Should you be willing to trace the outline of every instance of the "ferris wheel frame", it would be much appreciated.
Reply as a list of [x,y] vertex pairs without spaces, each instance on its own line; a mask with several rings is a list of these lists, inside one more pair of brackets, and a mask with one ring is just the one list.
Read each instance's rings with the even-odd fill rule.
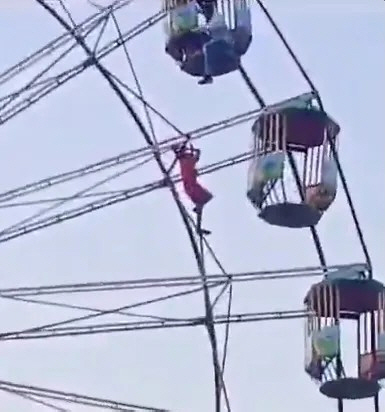
[[[72,328],[59,326],[43,327],[0,334],[1,340],[44,338],[48,337],[112,332],[130,330],[195,326],[206,326],[212,350],[216,392],[215,411],[221,412],[223,391],[228,410],[230,410],[220,365],[214,325],[218,323],[229,323],[306,317],[304,310],[246,314],[232,314],[214,315],[209,291],[214,285],[223,287],[220,296],[235,283],[236,274],[229,274],[222,270],[222,281],[212,282],[206,272],[202,258],[205,248],[213,253],[205,236],[196,232],[196,226],[179,197],[176,185],[180,180],[180,176],[171,174],[173,168],[168,168],[162,160],[162,153],[170,149],[172,143],[180,142],[184,143],[252,119],[258,112],[268,110],[278,104],[268,106],[260,94],[243,66],[238,67],[240,74],[260,108],[189,132],[176,130],[177,136],[158,143],[154,141],[140,117],[126,97],[127,92],[135,95],[133,91],[103,65],[101,60],[110,53],[162,20],[167,14],[162,10],[142,22],[127,32],[121,32],[116,39],[100,47],[99,43],[92,48],[87,44],[87,37],[96,30],[103,28],[110,16],[135,0],[116,0],[108,7],[103,8],[76,26],[71,25],[52,7],[43,0],[34,0],[44,9],[65,29],[65,33],[25,59],[0,74],[0,86],[60,48],[71,43],[70,47],[25,85],[12,93],[0,98],[0,125],[4,124],[79,74],[94,66],[112,89],[135,122],[144,138],[146,146],[88,166],[25,185],[0,194],[0,207],[8,207],[10,201],[45,188],[90,173],[94,173],[113,164],[121,164],[143,159],[146,155],[154,157],[163,175],[163,179],[106,196],[95,202],[47,218],[23,222],[0,231],[0,243],[85,214],[116,203],[162,188],[168,188],[178,208],[192,246],[200,276],[201,287],[197,291],[203,291],[206,315],[202,318],[166,321],[157,320],[121,323],[119,327],[112,324],[105,324]],[[320,110],[324,110],[320,94],[262,1],[255,0],[275,31],[300,72],[308,84],[310,92],[290,99],[313,98],[317,101]],[[372,265],[336,148],[330,139],[332,151],[365,259],[363,266],[368,277],[372,277]],[[55,76],[44,78],[51,68],[76,47],[81,47],[87,56],[81,63]],[[201,168],[200,174],[210,173],[250,159],[251,153],[247,152]],[[310,227],[320,263],[315,276],[320,276],[336,267],[328,267],[316,228]],[[141,96],[136,93],[135,97],[142,101],[145,107],[166,118]],[[3,298],[26,299],[22,294],[11,295],[0,291]],[[123,405],[121,410],[161,410]],[[93,316],[128,310],[129,306],[111,311],[100,311]],[[295,161],[289,157],[291,170],[297,175]],[[22,393],[22,387],[15,384],[10,390]],[[295,183],[301,191],[298,176]],[[378,412],[378,399],[375,398],[375,407]],[[340,401],[339,412],[344,409]],[[31,397],[38,395],[28,392]]]

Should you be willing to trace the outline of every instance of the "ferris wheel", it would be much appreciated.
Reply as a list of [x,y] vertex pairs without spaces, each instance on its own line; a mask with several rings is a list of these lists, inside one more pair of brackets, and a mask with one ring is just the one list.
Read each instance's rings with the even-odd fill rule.
[[[144,9],[138,0],[88,1],[74,11],[74,1],[34,0],[40,11],[51,17],[56,31],[59,26],[62,34],[0,73],[0,123],[2,130],[23,118],[27,111],[38,119],[46,118],[44,104],[86,72],[92,72],[92,83],[104,81],[122,108],[124,116],[133,124],[118,123],[127,137],[138,129],[141,140],[127,139],[129,150],[36,180],[32,171],[23,172],[24,184],[0,192],[0,209],[16,211],[17,220],[0,230],[0,244],[29,235],[38,241],[42,229],[84,220],[79,218],[131,199],[138,203],[152,195],[150,203],[144,206],[160,210],[165,203],[163,193],[171,194],[176,215],[182,220],[198,275],[130,277],[126,280],[54,281],[41,286],[22,285],[2,287],[0,296],[8,301],[83,312],[63,320],[53,319],[44,323],[28,322],[21,328],[10,327],[0,335],[2,341],[28,341],[90,335],[104,336],[120,332],[184,330],[191,327],[207,331],[214,381],[213,404],[206,407],[216,412],[241,410],[234,406],[225,372],[231,324],[296,319],[304,319],[305,375],[317,385],[322,395],[336,401],[338,412],[343,412],[345,400],[373,399],[373,411],[379,412],[380,381],[385,378],[385,285],[373,279],[371,260],[338,155],[339,124],[326,111],[319,92],[267,8],[260,0],[177,0],[151,1]],[[263,231],[278,230],[289,238],[300,229],[310,233],[319,260],[311,266],[271,270],[230,272],[211,244],[216,235],[211,226],[213,209],[226,206],[226,198],[233,190],[231,181],[223,181],[220,199],[208,179],[215,173],[242,164],[249,165],[242,203],[260,222]],[[308,86],[301,93],[270,104],[265,100],[243,61],[253,50],[256,11],[263,15]],[[121,401],[60,390],[53,384],[51,388],[5,380],[0,380],[0,390],[44,408],[58,411],[105,410],[130,411],[169,411],[169,405],[144,406],[132,399]],[[365,261],[330,266],[327,262],[317,227],[333,207],[338,190],[344,193]],[[259,281],[313,278],[299,310],[258,310],[253,312],[234,309],[233,296],[238,285],[254,285]],[[204,112],[212,120],[212,113],[223,114],[212,102],[232,99],[223,85],[228,79],[242,83],[239,93],[248,94],[252,108],[241,113],[228,112],[209,124],[192,128],[178,125],[153,102],[160,94],[164,100],[176,99],[189,125]],[[236,127],[245,127],[251,137],[251,146],[229,143],[238,152],[226,156],[217,150],[223,143],[217,137]],[[180,300],[185,316],[164,316],[164,306],[159,306],[159,313],[147,315],[136,310]],[[100,308],[94,294],[109,295],[116,292],[132,293],[110,308]],[[149,219],[146,224],[152,237],[161,238],[166,227]],[[204,313],[189,313],[189,297],[203,298]],[[161,256],[152,249],[152,239],[148,239],[140,259],[150,261]],[[185,258],[186,249],[178,246],[179,236],[172,245],[164,243],[164,249],[173,249],[172,256]],[[205,162],[204,138],[209,136],[213,144],[206,150],[219,155],[219,160]],[[147,76],[155,87],[149,93],[142,84],[139,59]],[[130,52],[130,44],[145,37],[140,56]],[[280,261],[279,248],[261,243],[256,246],[259,255],[269,247]],[[80,296],[77,303],[52,301],[55,296]],[[343,338],[343,330],[349,322],[356,327],[348,340]],[[104,134],[113,146],[114,125],[107,125]],[[354,356],[354,365],[346,366],[345,345]],[[176,86],[167,89],[161,82],[167,74]],[[162,65],[151,57],[156,48],[162,55]],[[154,263],[164,274],[171,262]],[[211,103],[202,97],[211,90],[216,93]],[[70,115],[58,113],[64,128]],[[224,232],[232,230],[233,224],[223,220]],[[130,86],[123,78],[129,72],[135,86]],[[218,337],[218,325],[223,325],[223,337]],[[100,112],[90,116],[102,118],[107,114]],[[209,381],[198,384],[212,389]],[[79,191],[78,181],[88,185]],[[60,134],[61,123],[52,132]],[[78,99],[75,88],[70,99]],[[115,244],[105,244],[104,248],[116,248]],[[92,111],[92,101],[84,109]],[[85,123],[81,133],[89,133]],[[103,110],[111,111],[107,101]],[[115,186],[117,179],[125,186]],[[63,154],[63,162],[71,160]],[[43,192],[52,193],[42,199]],[[40,250],[44,260],[46,251]]]

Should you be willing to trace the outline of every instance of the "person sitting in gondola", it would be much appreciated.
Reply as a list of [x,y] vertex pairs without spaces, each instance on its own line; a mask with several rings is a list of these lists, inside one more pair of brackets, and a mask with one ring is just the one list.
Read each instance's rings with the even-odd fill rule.
[[173,4],[174,8],[170,12],[170,23],[168,41],[167,41],[165,50],[177,63],[183,71],[184,64],[194,58],[194,57],[202,54],[203,45],[210,40],[209,35],[205,31],[201,31],[199,27],[198,12],[199,7],[196,1],[176,0]]
[[213,77],[233,71],[238,67],[239,62],[234,50],[234,43],[231,32],[228,28],[226,23],[222,15],[215,13],[208,24],[205,26],[210,39],[204,44],[202,49],[204,68],[203,78],[197,83],[202,84],[207,84],[212,83]]
[[[171,23],[171,32],[167,42],[165,51],[175,60],[182,70],[194,75],[200,75],[204,77],[206,81],[210,81],[209,77],[205,77],[203,48],[205,44],[211,40],[210,35],[204,27],[199,27],[198,13],[200,9],[205,16],[206,20],[211,18],[211,11],[207,4],[203,4],[202,0],[200,0],[200,6],[195,0],[187,2],[180,0],[174,9],[170,11]],[[199,7],[203,5],[203,10]]]
[[194,204],[194,212],[201,214],[204,207],[208,202],[212,200],[213,195],[199,183],[197,179],[198,175],[196,165],[200,158],[200,150],[193,148],[192,144],[188,148],[183,145],[174,145],[172,148],[176,156],[176,158],[179,162],[182,182],[185,192]]
[[223,15],[219,14],[214,7],[213,13],[205,29],[210,39],[204,43],[202,48],[203,60],[203,68],[204,72],[203,77],[198,84],[207,84],[212,83],[214,76],[220,76],[231,72],[237,70],[240,64],[240,58],[247,52],[252,40],[251,17],[250,11],[243,0],[238,0],[235,9],[235,28],[230,30],[227,25]]
[[172,56],[178,63],[182,70],[194,76],[202,76],[202,79],[197,83],[202,84],[208,84],[213,82],[213,76],[218,76],[234,70],[238,67],[239,62],[234,50],[231,33],[228,29],[226,24],[221,16],[217,14],[212,19],[208,25],[195,30],[182,33],[170,37],[166,47],[166,52]]

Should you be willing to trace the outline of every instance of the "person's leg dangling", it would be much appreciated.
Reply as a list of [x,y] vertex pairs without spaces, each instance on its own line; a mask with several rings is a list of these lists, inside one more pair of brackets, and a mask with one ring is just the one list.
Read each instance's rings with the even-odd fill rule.
[[209,73],[211,72],[208,61],[207,50],[207,46],[210,41],[209,42],[204,44],[202,50],[204,60],[204,64],[205,74],[202,79],[198,81],[198,84],[201,85],[209,84],[213,83],[213,78],[211,74]]

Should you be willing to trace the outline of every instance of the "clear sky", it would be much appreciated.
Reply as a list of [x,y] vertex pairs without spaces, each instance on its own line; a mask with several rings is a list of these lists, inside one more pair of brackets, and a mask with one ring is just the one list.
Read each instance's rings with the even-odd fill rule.
[[[373,260],[376,278],[382,280],[385,267],[383,247],[385,228],[384,168],[385,60],[385,8],[381,0],[269,0],[268,5],[319,89],[328,111],[341,125],[340,156]],[[7,342],[1,345],[1,380],[38,385],[187,412],[208,412],[212,410],[213,392],[210,352],[206,332],[197,328],[33,341]],[[197,274],[196,268],[184,229],[169,193],[160,191],[0,245],[1,287]],[[144,145],[143,139],[112,92],[93,68],[0,128],[0,191],[59,172],[68,170]],[[228,361],[225,378],[234,412],[311,410],[317,412],[334,409],[336,403],[322,397],[303,371],[303,327],[301,321],[273,322],[231,326]],[[318,264],[309,232],[271,227],[259,220],[245,196],[247,166],[243,164],[202,179],[216,197],[207,208],[206,225],[212,232],[210,242],[228,272],[297,267]],[[237,73],[219,79],[211,86],[202,87],[181,72],[165,54],[163,27],[158,25],[129,43],[129,49],[148,100],[185,131],[254,108],[256,104]],[[269,104],[309,90],[260,12],[253,6],[254,42],[243,63]],[[61,33],[61,28],[31,0],[1,0],[0,29],[1,71]],[[300,309],[310,280],[282,282],[264,282],[234,287],[234,312]],[[318,225],[328,264],[359,262],[363,259],[344,197],[341,190],[338,199]],[[15,330],[77,315],[74,311],[0,301],[2,331]],[[248,150],[250,138],[250,124],[201,140],[202,165]],[[137,291],[93,296],[62,297],[60,301],[110,308],[154,296],[154,292]],[[142,313],[173,317],[195,316],[203,314],[203,303],[200,295],[144,309]],[[158,10],[161,2],[153,0],[135,0],[133,4],[118,16],[125,31]],[[160,178],[154,163],[105,186],[101,190],[120,189]],[[106,59],[107,66],[133,86],[133,81],[123,54],[118,51]],[[2,394],[2,409],[11,412],[35,412],[45,408]],[[0,211],[2,228],[39,209],[35,207]],[[68,0],[69,7],[79,21],[93,10],[83,0]],[[93,182],[95,178],[42,194],[37,197],[67,195]],[[0,96],[27,82],[32,72],[20,76],[16,81],[0,90]],[[370,401],[348,403],[349,412],[370,411]],[[344,342],[348,358],[353,359],[353,340],[350,332]],[[77,51],[67,59],[66,68],[83,58],[82,51]],[[173,132],[156,122],[160,138],[169,137]],[[111,25],[103,41],[115,34]],[[219,271],[211,261],[207,268],[212,272]],[[225,301],[218,310],[225,311]],[[70,407],[71,411],[87,410]]]

